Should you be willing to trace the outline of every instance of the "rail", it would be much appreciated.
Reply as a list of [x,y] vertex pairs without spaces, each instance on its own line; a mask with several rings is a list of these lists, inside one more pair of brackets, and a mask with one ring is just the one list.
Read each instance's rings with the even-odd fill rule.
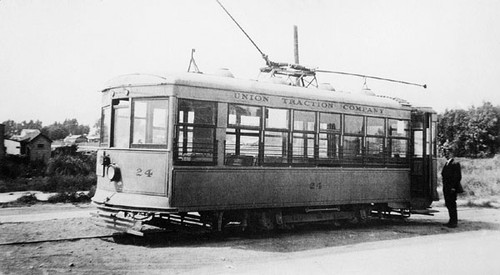
[[86,239],[97,239],[110,238],[114,236],[116,234],[107,234],[105,235],[86,236],[76,237],[62,238],[52,239],[38,240],[28,241],[24,241],[8,242],[0,243],[0,246],[16,245],[33,244],[42,243],[53,242],[74,241]]

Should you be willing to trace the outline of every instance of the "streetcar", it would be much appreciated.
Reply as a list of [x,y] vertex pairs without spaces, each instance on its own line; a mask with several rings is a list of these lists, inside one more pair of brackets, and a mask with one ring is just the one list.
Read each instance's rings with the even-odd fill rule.
[[369,215],[391,213],[406,217],[413,213],[429,213],[432,202],[437,200],[437,113],[430,108],[414,106],[403,100],[366,93],[345,93],[320,85],[308,87],[284,81],[259,81],[234,78],[231,74],[215,75],[188,72],[163,76],[130,75],[118,78],[102,91],[101,137],[96,172],[98,177],[96,192],[91,201],[97,206],[97,224],[140,236],[145,225],[167,227],[173,224],[192,224],[219,232],[229,225],[237,225],[244,229],[273,229],[301,223],[367,219]]

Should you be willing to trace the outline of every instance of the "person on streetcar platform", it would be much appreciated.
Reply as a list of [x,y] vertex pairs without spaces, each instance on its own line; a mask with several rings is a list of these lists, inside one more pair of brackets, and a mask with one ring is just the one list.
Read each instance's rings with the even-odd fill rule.
[[445,148],[443,153],[447,161],[442,170],[443,194],[444,194],[445,204],[448,210],[449,214],[449,222],[445,225],[448,227],[453,228],[457,227],[458,222],[457,207],[456,201],[458,193],[463,193],[464,191],[462,187],[460,182],[462,177],[460,163],[456,162],[453,158],[453,153],[447,148]]

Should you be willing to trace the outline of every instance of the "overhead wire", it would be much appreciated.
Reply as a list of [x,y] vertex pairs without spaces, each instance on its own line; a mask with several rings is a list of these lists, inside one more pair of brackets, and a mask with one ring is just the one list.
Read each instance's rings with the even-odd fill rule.
[[263,52],[246,32],[236,20],[222,4],[219,0],[216,0],[217,2],[231,19],[238,27],[250,41],[259,52],[262,56],[265,61],[268,67],[284,67],[286,66],[296,70],[306,71],[315,74],[316,72],[323,73],[328,73],[344,75],[355,76],[365,78],[365,85],[366,83],[366,78],[392,82],[403,84],[412,85],[422,87],[425,89],[427,88],[427,84],[421,84],[404,81],[391,79],[354,73],[327,70],[323,70],[308,68],[304,66],[297,64],[293,64],[273,62],[269,60],[268,56]]
[[360,74],[352,73],[337,71],[323,70],[317,69],[316,72],[324,73],[328,73],[353,76],[361,77],[366,79],[367,78],[392,82],[404,84],[417,86],[422,87],[425,89],[427,88],[427,84],[421,84],[404,81],[385,78]]

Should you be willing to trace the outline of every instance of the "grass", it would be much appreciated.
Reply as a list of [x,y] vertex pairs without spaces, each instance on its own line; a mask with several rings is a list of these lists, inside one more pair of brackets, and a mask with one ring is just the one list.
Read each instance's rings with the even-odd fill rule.
[[86,191],[90,190],[91,187],[96,185],[97,179],[95,174],[89,175],[63,176],[58,175],[42,177],[7,179],[0,179],[0,193],[6,193],[20,191],[31,191],[54,192],[65,192]]
[[[456,158],[456,161],[460,162],[462,170],[462,180],[461,182],[465,192],[459,196],[459,200],[465,201],[465,205],[468,206],[489,207],[500,208],[500,155],[496,155],[494,158],[480,159]],[[442,182],[440,172],[445,163],[445,159],[443,158],[438,161],[438,175],[439,189],[441,189]]]

